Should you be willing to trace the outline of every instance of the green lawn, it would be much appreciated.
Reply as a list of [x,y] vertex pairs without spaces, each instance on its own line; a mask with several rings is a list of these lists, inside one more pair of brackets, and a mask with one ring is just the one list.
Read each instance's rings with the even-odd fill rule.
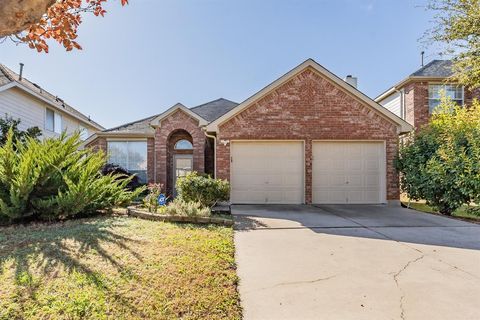
[[[410,208],[423,212],[439,214],[438,212],[426,204],[425,201],[414,201],[408,202],[408,198],[402,197],[401,202],[406,206],[410,205]],[[480,216],[476,215],[472,213],[467,210],[469,208],[466,206],[462,206],[453,213],[452,216],[467,219],[469,220],[480,221]]]
[[155,222],[126,217],[101,217],[48,225],[33,225],[22,227],[0,228],[0,319],[170,319],[174,318],[193,319],[241,319],[241,310],[236,286],[237,282],[234,260],[233,232],[231,228],[212,226],[205,227]]

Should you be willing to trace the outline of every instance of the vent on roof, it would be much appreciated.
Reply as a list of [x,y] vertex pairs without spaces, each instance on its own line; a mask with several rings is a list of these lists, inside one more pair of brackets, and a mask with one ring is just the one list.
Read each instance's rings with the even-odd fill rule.
[[23,70],[24,64],[23,63],[19,63],[20,67],[19,76],[19,81],[23,80],[22,79],[23,74]]
[[64,101],[62,99],[57,96],[56,95],[55,99],[57,102],[61,102],[63,105]]

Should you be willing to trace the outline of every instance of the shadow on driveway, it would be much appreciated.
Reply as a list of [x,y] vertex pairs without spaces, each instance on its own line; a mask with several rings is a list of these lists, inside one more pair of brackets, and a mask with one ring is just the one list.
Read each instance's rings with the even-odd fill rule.
[[480,225],[445,217],[428,214],[400,207],[393,207],[382,205],[319,205],[315,206],[309,205],[237,205],[231,210],[235,217],[235,230],[240,231],[286,229],[293,229],[308,228],[315,232],[336,235],[391,240],[419,244],[433,245],[469,249],[480,250]]

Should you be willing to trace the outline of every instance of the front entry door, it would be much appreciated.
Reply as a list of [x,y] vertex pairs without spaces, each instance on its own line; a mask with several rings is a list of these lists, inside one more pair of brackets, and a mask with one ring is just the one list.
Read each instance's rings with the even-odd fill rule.
[[176,189],[176,182],[179,177],[182,177],[186,175],[193,170],[193,155],[189,154],[191,155],[174,155],[174,167],[173,184],[174,196],[178,195],[177,194]]

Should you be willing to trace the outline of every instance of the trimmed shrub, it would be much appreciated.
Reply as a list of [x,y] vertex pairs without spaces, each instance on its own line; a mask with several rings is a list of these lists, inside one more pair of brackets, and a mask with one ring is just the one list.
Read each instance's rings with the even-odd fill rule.
[[196,172],[192,172],[178,179],[176,185],[176,189],[178,193],[178,197],[183,200],[189,202],[198,202],[204,207],[211,207],[218,201],[227,201],[229,198],[230,188],[228,180],[214,179],[208,176],[204,176],[200,175]]
[[164,208],[162,213],[167,215],[182,216],[190,216],[188,217],[202,216],[206,217],[211,215],[211,212],[209,208],[203,206],[201,203],[197,202],[185,201],[181,199],[176,199],[171,202]]
[[57,139],[47,139],[43,141],[38,141],[32,138],[27,138],[24,144],[14,140],[11,130],[7,140],[0,150],[0,214],[12,221],[19,221],[27,219],[41,219],[45,220],[60,219],[93,213],[101,209],[109,209],[115,206],[127,205],[145,189],[140,187],[134,191],[130,191],[125,188],[132,178],[114,174],[102,176],[101,170],[105,163],[105,155],[101,152],[95,153],[89,150],[78,150],[81,143],[78,133],[68,137],[64,133]]

